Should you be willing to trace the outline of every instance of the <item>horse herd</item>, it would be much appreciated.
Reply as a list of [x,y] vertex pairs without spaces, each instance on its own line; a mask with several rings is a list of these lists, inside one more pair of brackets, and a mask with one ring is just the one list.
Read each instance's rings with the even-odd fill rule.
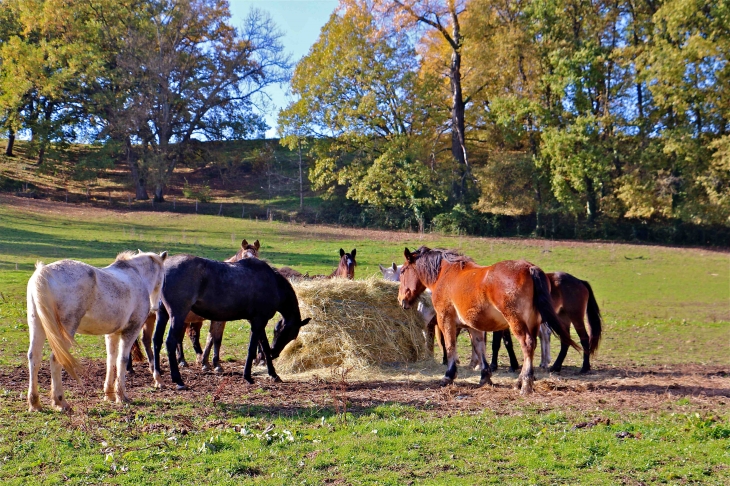
[[[141,333],[155,387],[162,387],[160,355],[168,320],[171,328],[165,341],[171,378],[179,390],[186,389],[178,366],[186,366],[182,344],[186,329],[204,371],[210,369],[208,359],[212,348],[214,369],[220,372],[219,354],[226,321],[245,319],[251,323],[251,337],[243,373],[244,380],[253,383],[251,369],[255,361],[266,366],[270,378],[281,382],[272,363],[310,320],[301,318],[297,296],[289,280],[304,279],[353,278],[357,252],[340,250],[340,264],[332,274],[309,276],[288,267],[275,268],[259,258],[260,241],[250,244],[244,239],[237,254],[222,262],[185,254],[171,256],[140,251],[120,253],[112,264],[100,269],[75,260],[63,260],[46,265],[39,261],[28,283],[27,301],[30,344],[28,353],[29,373],[28,405],[31,411],[41,410],[38,388],[38,374],[46,338],[50,343],[51,401],[55,410],[71,410],[62,390],[61,368],[78,381],[79,363],[70,352],[76,333],[106,336],[107,366],[103,398],[120,403],[129,402],[125,387],[126,372],[131,370],[132,357],[142,358],[138,340]],[[509,354],[511,371],[519,367],[512,345],[511,333],[518,338],[525,359],[516,386],[524,395],[533,391],[534,373],[532,365],[538,331],[542,339],[542,367],[549,362],[549,336],[552,331],[561,338],[561,350],[550,370],[559,371],[569,347],[580,348],[570,337],[571,322],[579,335],[584,354],[582,372],[590,371],[589,356],[596,351],[601,335],[601,316],[590,284],[563,272],[547,273],[525,261],[504,261],[485,267],[454,251],[422,247],[413,252],[406,248],[404,265],[380,268],[385,279],[399,281],[398,303],[406,310],[417,304],[428,340],[439,343],[447,370],[440,385],[452,384],[457,371],[456,339],[460,330],[468,329],[472,343],[472,365],[481,367],[481,385],[491,384],[491,372],[496,369],[500,341],[504,341]],[[275,326],[272,344],[268,340],[264,326],[278,313],[281,317]],[[199,343],[202,321],[211,320],[205,351]],[[486,332],[494,332],[491,365],[486,360]],[[418,297],[429,291],[434,307],[425,306]],[[588,314],[588,329],[583,319]]]

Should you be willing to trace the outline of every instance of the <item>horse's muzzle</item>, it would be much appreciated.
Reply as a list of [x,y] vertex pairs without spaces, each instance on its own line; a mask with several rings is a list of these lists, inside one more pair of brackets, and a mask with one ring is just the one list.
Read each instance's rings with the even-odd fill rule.
[[403,309],[408,309],[412,306],[406,301],[408,300],[404,299],[401,302],[401,307],[402,305]]

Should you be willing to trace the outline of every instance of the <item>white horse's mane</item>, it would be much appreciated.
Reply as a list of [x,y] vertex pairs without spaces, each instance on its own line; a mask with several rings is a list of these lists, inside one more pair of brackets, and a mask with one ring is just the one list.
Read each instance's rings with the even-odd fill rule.
[[115,262],[120,261],[127,261],[143,255],[152,257],[154,259],[159,260],[160,264],[162,262],[160,257],[157,253],[151,252],[142,252],[139,249],[138,252],[128,250],[120,253],[116,256]]

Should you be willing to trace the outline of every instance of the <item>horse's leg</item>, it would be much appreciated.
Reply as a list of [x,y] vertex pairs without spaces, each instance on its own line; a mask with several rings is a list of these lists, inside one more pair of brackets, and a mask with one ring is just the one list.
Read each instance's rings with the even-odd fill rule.
[[169,333],[165,343],[167,351],[172,381],[177,384],[177,390],[183,390],[187,389],[181,377],[176,354],[178,346],[183,340],[185,333],[185,318],[187,313],[180,315],[172,314]]
[[539,333],[541,345],[541,359],[540,368],[548,369],[551,360],[550,351],[550,338],[551,333],[549,328],[544,322],[541,323]]
[[516,319],[509,325],[519,340],[523,354],[523,367],[517,382],[518,388],[521,384],[521,394],[525,395],[533,393],[534,376],[533,361],[534,352],[536,347],[536,335],[539,324],[535,325],[531,331],[526,324]]
[[426,346],[427,353],[432,357],[434,356],[434,352],[436,331],[437,324],[435,314],[429,321],[426,326],[425,332]]
[[492,350],[492,359],[490,367],[491,371],[496,371],[498,368],[498,355],[501,345],[502,335],[504,331],[493,331]]
[[570,318],[578,335],[579,335],[581,345],[583,349],[583,364],[580,373],[587,373],[591,370],[590,361],[590,347],[589,336],[586,330],[585,323],[582,315],[578,315],[578,313],[574,313]]
[[477,331],[470,329],[470,333],[472,336],[472,344],[473,352],[478,356],[480,364],[481,372],[480,386],[493,384],[491,380],[491,368],[486,359],[486,333],[482,331]]
[[[178,367],[188,367],[188,364],[184,356],[183,343],[184,339],[180,337],[176,350],[176,354],[178,362]],[[183,338],[191,323],[185,322],[183,332]]]
[[203,322],[194,322],[190,323],[188,333],[193,346],[194,350],[196,354],[196,360],[198,363],[202,363],[202,356],[203,352],[201,348],[200,341],[200,336]]
[[51,389],[50,394],[53,408],[60,411],[70,411],[71,407],[64,398],[64,392],[61,373],[62,367],[52,352],[50,358],[51,384]]
[[104,384],[104,401],[115,401],[117,398],[115,389],[116,375],[115,369],[118,360],[117,356],[119,349],[119,334],[105,334],[105,339],[107,354],[106,376]]
[[150,319],[148,318],[145,322],[143,329],[142,338],[142,342],[145,348],[145,351],[147,355],[150,372],[154,374],[154,356],[151,344],[154,331],[155,324],[155,320]]
[[[559,353],[553,365],[547,369],[551,372],[560,372],[562,368],[562,365],[567,354],[568,350],[570,346],[568,341],[561,338],[561,348]],[[558,315],[560,323],[563,328],[567,330],[568,335],[570,331],[570,322],[561,311]]]
[[457,330],[454,313],[455,309],[450,309],[438,317],[439,325],[444,338],[444,343],[448,361],[446,373],[440,382],[441,387],[452,383],[457,375],[457,351],[456,346]]
[[442,365],[448,365],[447,355],[443,332],[442,332],[440,327],[437,324],[435,327],[435,334],[436,340],[442,353]]
[[223,370],[219,362],[221,343],[222,345],[222,338],[226,323],[225,321],[211,321],[210,329],[202,359],[202,366],[203,370],[209,370],[210,366],[208,361],[211,348],[213,348],[213,369],[217,372],[222,372]]
[[119,335],[118,342],[117,370],[116,385],[115,390],[117,403],[130,403],[131,401],[126,393],[126,385],[125,360],[128,360],[132,346],[136,340],[139,332],[127,332]]
[[248,352],[244,369],[243,378],[249,383],[253,385],[254,381],[251,374],[252,363],[256,353],[260,337],[259,328],[264,329],[267,322],[259,323],[255,321],[251,321],[251,336],[248,349]]
[[272,377],[275,382],[282,382],[281,378],[277,374],[274,368],[271,356],[271,351],[267,336],[264,331],[261,338],[260,344],[263,349],[267,367],[267,371],[270,377]]
[[154,347],[153,348],[153,356],[154,360],[153,367],[153,379],[155,388],[161,388],[162,384],[160,362],[160,356],[165,330],[169,317],[169,313],[164,305],[160,305],[157,314],[153,338]]
[[470,328],[468,330],[470,336],[472,351],[469,366],[470,369],[476,369],[477,366],[481,367],[482,360],[485,353],[486,341],[486,333],[482,331],[478,331]]
[[511,333],[509,329],[503,331],[502,337],[505,345],[505,348],[508,354],[510,362],[509,371],[513,372],[517,371],[520,367],[514,350]]
[[39,396],[38,387],[38,372],[42,362],[43,348],[46,336],[36,310],[32,297],[28,297],[28,313],[29,333],[30,343],[28,352],[29,382],[27,401],[28,401],[29,411],[39,411],[42,409]]

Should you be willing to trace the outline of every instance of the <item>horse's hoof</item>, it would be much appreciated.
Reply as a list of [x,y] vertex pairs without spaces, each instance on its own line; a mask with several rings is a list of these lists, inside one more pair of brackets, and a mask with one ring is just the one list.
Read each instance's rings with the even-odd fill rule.
[[509,372],[513,373],[517,371],[514,367],[510,366],[508,369]]
[[586,374],[590,373],[591,369],[589,368],[581,368],[580,372],[578,373],[582,374]]
[[224,371],[223,368],[219,365],[215,367],[214,370],[217,373],[222,373]]
[[440,380],[439,385],[442,387],[444,387],[452,384],[454,380],[450,378],[446,377],[445,377]]
[[72,412],[72,407],[67,403],[62,403],[60,404],[53,404],[53,408],[57,411],[61,412],[68,413]]
[[273,382],[278,383],[283,383],[283,380],[277,375],[272,377]]
[[497,371],[498,367],[499,366],[495,364],[491,364],[493,365],[490,365],[490,370],[493,372]]
[[182,368],[186,368],[188,367],[188,363],[185,361],[179,361],[178,364],[178,366]]
[[479,386],[482,387],[486,385],[493,386],[493,383],[490,378],[487,377],[480,380]]
[[210,371],[210,369],[209,365],[205,364],[203,364],[201,368],[203,372],[204,371]]
[[530,386],[523,386],[521,390],[520,391],[520,395],[524,396],[529,395],[531,395],[533,392],[533,388]]
[[555,365],[551,366],[548,369],[549,372],[561,372],[562,367],[560,366],[553,366]]
[[252,377],[244,375],[244,380],[250,384],[254,384],[254,381]]
[[188,387],[186,385],[182,384],[177,384],[176,386],[176,390],[179,391],[188,390]]
[[121,398],[117,398],[116,403],[120,405],[130,405],[132,402],[130,398],[126,396],[125,396],[120,399]]

